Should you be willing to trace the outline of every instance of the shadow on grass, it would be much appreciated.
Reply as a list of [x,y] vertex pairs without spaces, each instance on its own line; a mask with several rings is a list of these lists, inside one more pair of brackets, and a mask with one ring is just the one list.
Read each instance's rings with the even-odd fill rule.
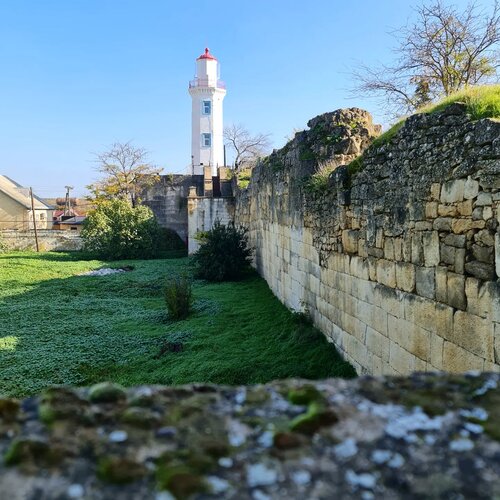
[[[210,382],[224,384],[241,384],[262,383],[275,379],[294,377],[315,379],[336,376],[349,377],[356,376],[353,368],[341,359],[335,349],[318,330],[306,321],[293,315],[273,296],[265,281],[255,274],[240,282],[215,284],[194,281],[195,308],[193,314],[186,320],[175,322],[166,320],[163,287],[168,277],[189,273],[189,259],[114,261],[113,265],[134,263],[135,271],[104,276],[78,276],[82,270],[99,267],[98,263],[65,259],[65,254],[41,255],[33,254],[28,259],[40,258],[40,270],[32,265],[28,271],[33,273],[33,284],[25,275],[19,290],[8,294],[0,294],[0,384],[5,394],[16,396],[30,395],[54,384],[88,385],[107,378],[125,385],[150,384],[178,384],[194,382]],[[181,352],[171,352],[158,356],[161,347],[168,339],[186,338]],[[63,262],[65,277],[43,280],[40,274],[42,268],[50,275],[59,269]],[[16,286],[11,273],[10,287]]]

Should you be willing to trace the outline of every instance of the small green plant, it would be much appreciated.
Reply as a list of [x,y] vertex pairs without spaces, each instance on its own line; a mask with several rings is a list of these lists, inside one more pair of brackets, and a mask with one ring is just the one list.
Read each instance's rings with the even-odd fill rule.
[[217,282],[228,281],[233,281],[241,279],[250,267],[252,251],[248,246],[248,241],[246,230],[242,228],[237,228],[232,225],[222,225],[220,221],[216,221],[211,230],[199,235],[200,247],[194,255],[193,259],[195,267],[195,273],[197,277],[211,281]]
[[312,176],[307,179],[305,183],[305,187],[306,191],[316,193],[322,193],[328,191],[329,182],[329,178],[331,174],[337,166],[335,162],[324,162],[319,165],[318,169]]
[[170,279],[165,288],[165,300],[169,315],[172,319],[177,320],[184,319],[188,317],[191,311],[193,301],[192,288],[191,283],[187,277],[175,277]]
[[248,186],[250,182],[252,169],[248,168],[246,168],[237,172],[237,184],[238,188],[242,189],[246,189]]

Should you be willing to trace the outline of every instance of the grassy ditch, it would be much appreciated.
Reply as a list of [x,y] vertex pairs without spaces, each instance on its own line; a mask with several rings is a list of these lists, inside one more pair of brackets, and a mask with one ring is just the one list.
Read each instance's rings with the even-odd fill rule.
[[193,382],[210,382],[224,384],[261,383],[280,378],[299,377],[314,379],[336,376],[355,376],[351,366],[343,361],[322,334],[301,317],[291,313],[274,297],[264,280],[254,274],[242,282],[215,284],[193,281],[194,313],[186,320],[172,321],[167,314],[164,299],[164,288],[167,278],[191,273],[188,258],[113,262],[111,267],[134,266],[132,271],[106,276],[81,276],[83,272],[109,266],[105,262],[79,259],[78,254],[40,253],[0,254],[0,373],[1,393],[19,397],[36,393],[48,386],[56,384],[86,385],[107,379],[124,385],[145,384],[179,384]]

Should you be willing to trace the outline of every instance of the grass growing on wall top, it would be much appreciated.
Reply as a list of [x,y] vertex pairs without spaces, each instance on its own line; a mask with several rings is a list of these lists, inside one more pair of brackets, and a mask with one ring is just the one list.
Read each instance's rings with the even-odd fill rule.
[[[188,319],[176,322],[169,320],[162,291],[168,278],[190,272],[189,259],[141,260],[113,262],[113,267],[131,264],[136,268],[132,271],[103,277],[79,276],[83,272],[109,265],[97,260],[79,260],[77,255],[49,253],[13,253],[0,255],[0,386],[3,394],[21,397],[39,392],[45,387],[56,384],[88,385],[103,380],[111,380],[125,385],[142,384],[177,384],[193,382],[209,382],[225,384],[259,383],[286,377],[324,378],[334,376],[355,376],[352,367],[341,360],[333,347],[320,332],[288,311],[272,294],[265,281],[256,275],[237,283],[208,284],[199,280],[193,283],[194,312]],[[164,348],[171,343],[182,346],[178,353]]]
[[485,118],[500,118],[500,84],[496,85],[471,87],[464,89],[444,98],[437,103],[426,106],[418,111],[420,113],[433,113],[441,111],[451,104],[458,102],[463,102],[466,106],[467,112],[473,120]]
[[[489,85],[485,86],[470,87],[457,92],[446,97],[437,102],[424,107],[418,110],[415,114],[423,113],[430,114],[442,111],[448,106],[454,103],[460,102],[465,104],[467,112],[473,120],[477,120],[485,118],[500,119],[500,85]],[[375,148],[380,147],[390,142],[397,133],[404,125],[407,118],[405,117],[397,122],[372,142],[369,148]],[[350,175],[354,175],[363,169],[363,153],[348,165],[348,171]]]

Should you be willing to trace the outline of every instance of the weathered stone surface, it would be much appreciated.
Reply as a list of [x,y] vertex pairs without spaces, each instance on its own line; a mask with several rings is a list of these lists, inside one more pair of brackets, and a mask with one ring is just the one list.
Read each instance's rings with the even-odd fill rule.
[[481,280],[486,281],[494,279],[495,274],[493,265],[490,265],[483,262],[473,261],[465,263],[465,268],[466,272],[473,276],[474,276]]
[[434,299],[436,291],[435,276],[435,268],[418,267],[416,270],[416,290],[417,294],[423,297]]
[[[56,416],[50,423],[40,420],[41,396],[23,400],[13,416],[0,418],[0,490],[2,498],[14,500],[87,498],[95,500],[201,498],[241,499],[262,498],[420,498],[436,494],[450,498],[494,498],[500,488],[500,444],[498,430],[500,391],[500,374],[462,375],[416,374],[409,378],[361,378],[351,381],[337,380],[315,381],[292,380],[251,387],[222,387],[203,385],[174,387],[146,386],[128,389],[125,400],[91,403],[86,389],[51,389],[50,405]],[[451,366],[465,351],[457,352],[448,341],[443,346],[434,345],[430,355],[445,351],[445,363]],[[86,406],[85,414],[60,412],[60,405],[70,397]],[[147,426],[138,418],[124,421],[123,414],[146,415]],[[468,464],[467,473],[457,474],[457,464]]]

